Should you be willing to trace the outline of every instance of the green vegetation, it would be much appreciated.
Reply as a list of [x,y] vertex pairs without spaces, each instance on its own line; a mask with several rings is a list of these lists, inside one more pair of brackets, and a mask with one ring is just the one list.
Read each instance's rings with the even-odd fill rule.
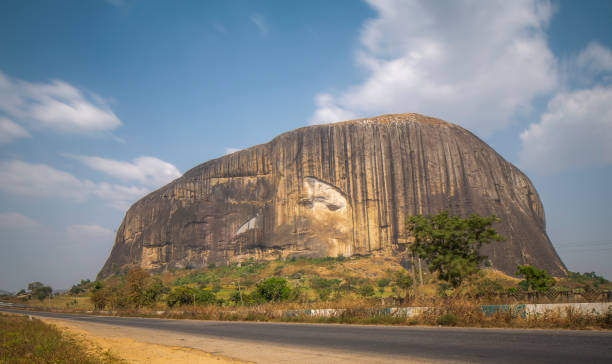
[[[211,264],[201,270],[183,269],[153,275],[137,267],[122,271],[103,281],[83,280],[75,285],[69,294],[53,298],[39,305],[47,307],[83,308],[83,300],[98,310],[111,310],[112,314],[226,320],[267,320],[322,322],[445,325],[495,327],[565,327],[570,328],[609,327],[612,315],[590,315],[572,312],[546,314],[546,321],[538,317],[521,317],[511,310],[485,315],[480,305],[497,304],[572,302],[575,296],[581,302],[593,302],[607,296],[612,284],[593,273],[570,273],[567,278],[555,279],[542,270],[529,266],[519,266],[517,274],[525,276],[523,281],[490,268],[480,269],[486,258],[478,255],[478,247],[500,238],[491,227],[495,217],[483,218],[473,215],[466,220],[443,213],[433,217],[413,217],[410,225],[417,237],[411,248],[413,254],[425,260],[424,272],[406,271],[400,263],[408,261],[399,254],[393,257],[366,256],[310,258],[300,257],[260,262],[252,260],[220,266]],[[430,307],[414,317],[391,313],[390,307]],[[339,313],[324,317],[307,315],[306,309],[337,308]],[[74,304],[64,301],[62,297],[74,300]],[[38,302],[35,298],[29,304]]]
[[480,264],[485,258],[478,253],[482,245],[492,242],[505,240],[491,226],[494,222],[499,221],[495,216],[483,217],[473,213],[469,218],[464,219],[458,216],[450,216],[446,211],[434,216],[428,217],[420,215],[408,217],[407,228],[411,233],[415,240],[410,248],[413,254],[425,260],[428,264],[431,271],[437,272],[440,279],[448,282],[454,287],[459,287],[465,278],[477,272]]
[[530,288],[536,291],[541,292],[547,291],[551,287],[555,284],[554,278],[548,274],[545,270],[538,269],[530,265],[526,265],[522,266],[518,265],[516,275],[521,275],[525,278],[518,285],[526,290]]
[[106,363],[111,364],[124,362],[108,353],[93,353],[73,338],[62,334],[58,329],[53,326],[47,325],[35,318],[30,319],[26,316],[10,316],[0,313],[0,363],[62,363],[89,364]]
[[255,292],[256,296],[262,300],[268,302],[278,302],[286,300],[289,298],[290,290],[286,280],[284,278],[276,277],[271,277],[266,279],[257,285]]
[[52,294],[52,289],[50,286],[46,286],[39,282],[33,282],[28,285],[28,289],[31,293],[31,294],[37,298],[41,301],[48,297]]

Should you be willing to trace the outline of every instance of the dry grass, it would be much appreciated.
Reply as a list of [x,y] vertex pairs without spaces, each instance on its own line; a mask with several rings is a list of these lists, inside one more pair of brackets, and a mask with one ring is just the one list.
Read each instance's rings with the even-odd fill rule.
[[83,344],[63,334],[55,326],[48,325],[37,319],[24,316],[12,316],[0,314],[0,363],[77,363],[90,364],[106,363],[110,364],[117,363],[123,363],[123,361],[115,357],[108,352],[92,352],[87,350]]

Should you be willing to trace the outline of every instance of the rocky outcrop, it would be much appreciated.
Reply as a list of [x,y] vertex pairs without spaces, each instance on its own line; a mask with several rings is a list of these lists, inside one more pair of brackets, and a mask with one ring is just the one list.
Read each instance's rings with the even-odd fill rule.
[[332,256],[376,253],[397,256],[410,241],[405,225],[407,216],[418,214],[434,214],[444,210],[465,216],[474,212],[484,215],[494,214],[503,220],[495,227],[508,240],[482,248],[493,266],[513,274],[517,264],[532,264],[560,276],[566,270],[546,235],[544,210],[535,188],[523,173],[506,161],[484,142],[463,128],[437,119],[415,114],[402,114],[306,127],[285,133],[266,143],[209,161],[190,170],[178,179],[141,199],[129,209],[118,231],[114,248],[98,277],[103,277],[127,265],[137,265],[156,271],[172,268],[195,267],[239,261],[253,257],[257,259],[272,259],[296,256]]

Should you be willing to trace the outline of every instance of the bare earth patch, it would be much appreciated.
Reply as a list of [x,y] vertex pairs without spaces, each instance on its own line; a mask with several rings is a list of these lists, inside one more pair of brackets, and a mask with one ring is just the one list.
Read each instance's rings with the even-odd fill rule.
[[162,345],[138,341],[128,337],[122,337],[110,336],[103,330],[98,330],[102,335],[93,334],[93,330],[89,327],[86,331],[82,326],[72,322],[46,318],[40,318],[43,322],[54,325],[60,329],[72,335],[93,351],[108,350],[114,355],[123,359],[130,363],[162,364],[169,363],[184,364],[191,363],[200,363],[204,364],[213,363],[217,364],[236,363],[249,363],[243,361],[220,355],[211,354],[201,350],[187,347]]

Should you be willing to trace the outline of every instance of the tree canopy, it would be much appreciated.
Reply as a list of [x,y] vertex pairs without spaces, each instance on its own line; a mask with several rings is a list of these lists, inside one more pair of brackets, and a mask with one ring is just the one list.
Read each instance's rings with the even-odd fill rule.
[[538,269],[530,265],[523,265],[525,266],[518,265],[516,275],[522,275],[525,279],[519,283],[519,286],[542,292],[547,290],[555,284],[554,278],[548,274],[545,270]]
[[484,244],[488,244],[494,241],[501,241],[506,240],[492,228],[492,224],[500,220],[494,216],[484,217],[474,214],[467,218],[462,218],[458,216],[452,216],[447,212],[442,212],[434,216],[424,216],[420,215],[412,216],[407,219],[407,229],[415,239],[410,248],[415,255],[421,258],[428,264],[431,271],[437,271],[440,279],[447,281],[454,287],[459,286],[466,277],[478,271],[479,265],[486,257],[480,255],[479,250]]

